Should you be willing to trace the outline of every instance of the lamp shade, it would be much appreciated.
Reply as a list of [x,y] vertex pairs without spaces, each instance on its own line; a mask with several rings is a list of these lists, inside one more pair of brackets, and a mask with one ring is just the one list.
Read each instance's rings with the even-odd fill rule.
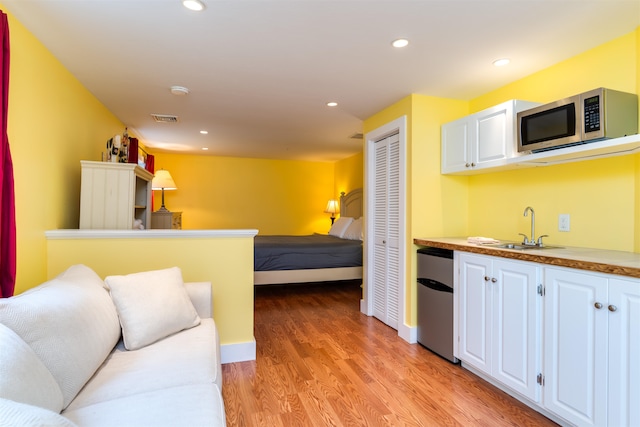
[[334,213],[339,213],[339,204],[337,200],[329,200],[327,204],[326,208],[324,212],[327,213],[336,214]]
[[152,190],[176,190],[177,188],[170,174],[167,170],[160,170],[156,172],[154,177],[152,181]]

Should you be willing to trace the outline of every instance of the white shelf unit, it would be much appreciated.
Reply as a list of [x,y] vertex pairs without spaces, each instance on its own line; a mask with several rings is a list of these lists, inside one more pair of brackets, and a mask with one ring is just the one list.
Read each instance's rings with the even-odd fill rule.
[[151,221],[151,200],[152,194],[151,183],[154,175],[136,164],[87,161],[81,161],[81,188],[79,229],[132,229],[135,219],[141,220],[145,229],[150,227]]
[[470,175],[517,169],[536,167],[541,167],[567,163],[640,153],[640,135],[636,134],[628,136],[598,141],[557,149],[537,153],[523,154],[506,159],[504,164],[485,168],[469,168],[462,170],[443,173],[447,174],[456,175]]
[[520,157],[510,159],[508,163],[512,164],[516,164],[522,167],[533,166],[544,166],[586,160],[623,155],[634,154],[640,152],[640,135],[637,134],[628,136],[611,139],[597,141],[569,147],[524,155]]

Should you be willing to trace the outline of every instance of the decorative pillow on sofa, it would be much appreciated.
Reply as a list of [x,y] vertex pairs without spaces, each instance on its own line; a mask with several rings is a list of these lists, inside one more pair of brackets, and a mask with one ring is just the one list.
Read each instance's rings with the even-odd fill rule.
[[60,388],[52,375],[29,346],[14,332],[6,326],[0,323],[0,397],[14,401],[37,406],[57,412],[61,411],[63,407],[63,397]]
[[167,269],[136,273],[124,276],[110,276],[106,278],[105,282],[109,288],[120,319],[124,344],[127,350],[136,350],[168,336],[179,331],[193,327],[200,323],[200,319],[188,295],[183,282],[181,270],[177,267]]
[[22,340],[28,344],[56,380],[64,398],[63,408],[67,406],[107,357],[119,340],[121,333],[116,309],[102,279],[89,267],[82,265],[74,265],[54,278],[36,287],[10,298],[0,298],[0,322],[14,331]]
[[40,427],[76,427],[76,424],[72,422],[58,413],[45,409],[39,407],[17,402],[7,399],[0,398],[0,426]]
[[352,240],[362,240],[362,223],[363,225],[362,216],[360,218],[353,220],[343,234],[342,238]]
[[337,237],[342,238],[344,233],[350,224],[352,223],[353,219],[352,217],[341,217],[336,219],[334,223],[330,229],[328,234]]

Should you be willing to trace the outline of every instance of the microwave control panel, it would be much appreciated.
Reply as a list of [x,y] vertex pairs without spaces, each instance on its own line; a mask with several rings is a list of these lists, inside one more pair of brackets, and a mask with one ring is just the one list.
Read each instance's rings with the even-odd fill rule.
[[584,129],[585,133],[592,132],[600,130],[600,97],[601,96],[597,95],[584,99]]

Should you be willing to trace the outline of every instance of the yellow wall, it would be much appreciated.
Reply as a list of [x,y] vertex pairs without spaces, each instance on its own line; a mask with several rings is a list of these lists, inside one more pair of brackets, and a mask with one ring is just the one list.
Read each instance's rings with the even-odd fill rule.
[[101,104],[71,75],[47,49],[10,14],[8,14],[11,46],[8,133],[14,166],[16,202],[17,252],[17,277],[16,292],[21,292],[46,280],[46,247],[44,230],[62,228],[78,228],[79,217],[80,160],[99,160],[105,143],[108,138],[124,130],[123,124]]
[[553,101],[585,91],[599,87],[606,87],[618,90],[636,93],[637,81],[637,30],[599,46],[514,82],[470,101],[470,111],[475,112],[510,99],[520,99],[545,103]]
[[174,266],[181,267],[184,281],[211,281],[213,286],[214,317],[219,331],[221,344],[229,344],[253,342],[253,237],[157,238],[51,239],[47,241],[47,266],[48,277],[52,278],[74,264],[84,264],[91,267],[101,277],[167,268]]
[[364,168],[363,151],[357,154],[341,160],[335,163],[335,179],[334,194],[338,197],[341,192],[349,193],[351,191],[359,188],[363,188]]
[[[623,156],[554,166],[478,175],[469,178],[469,234],[486,235],[504,239],[519,240],[518,233],[530,234],[530,219],[523,216],[524,207],[531,206],[536,210],[536,234],[550,234],[546,242],[564,245],[639,252],[638,242],[638,181],[637,156]],[[599,87],[605,87],[634,93],[638,93],[639,66],[638,37],[639,30],[609,42],[471,101],[472,112],[509,99],[520,99],[547,102]],[[558,232],[558,216],[561,212],[571,214],[571,232]]]
[[[156,169],[166,169],[170,171],[179,190],[165,192],[165,205],[170,211],[183,211],[183,229],[216,229],[257,228],[261,234],[290,234],[299,235],[328,232],[330,222],[324,210],[329,199],[337,199],[341,191],[347,192],[362,187],[362,154],[357,154],[336,163],[186,155],[180,154],[154,153]],[[161,204],[161,194],[156,190],[154,204],[156,210]]]
[[[408,187],[407,213],[408,255],[413,253],[412,237],[487,234],[503,238],[529,229],[521,213],[527,204],[537,209],[538,230],[552,235],[548,242],[640,252],[640,155],[582,162],[574,164],[465,177],[452,177],[439,175],[439,124],[512,98],[528,99],[544,102],[600,86],[635,92],[640,88],[640,29],[632,33],[468,102],[411,95],[364,121],[364,132],[368,132],[400,116],[407,115]],[[18,244],[17,293],[45,281],[48,276],[45,230],[77,227],[79,215],[80,160],[99,160],[106,139],[123,131],[124,125],[89,93],[10,13],[11,71],[8,132],[15,170]],[[337,197],[339,192],[363,186],[356,168],[362,165],[363,154],[335,163],[296,162],[180,155],[156,153],[156,167],[170,169],[180,190],[166,193],[167,207],[184,212],[184,228],[258,228],[261,233],[301,234],[326,231],[329,221],[322,211],[328,199]],[[557,233],[557,213],[572,214],[572,232]],[[414,255],[408,256],[408,302],[414,301]],[[415,325],[415,315],[411,309],[405,321]],[[248,199],[238,196],[243,190],[250,193]],[[299,191],[311,195],[299,198]]]
[[[486,235],[504,239],[517,239],[520,232],[530,233],[530,221],[523,216],[524,207],[531,205],[536,209],[537,234],[549,234],[548,243],[640,252],[640,154],[561,165],[469,176],[440,175],[440,125],[510,99],[520,99],[547,102],[601,86],[636,93],[640,85],[640,28],[634,32],[470,101],[459,101],[412,95],[384,109],[363,122],[365,134],[403,115],[407,116],[407,152],[409,157],[407,165],[407,239],[408,251],[406,295],[408,311],[405,321],[410,325],[415,325],[415,247],[411,244],[414,237],[429,237]],[[571,233],[557,232],[557,216],[561,213],[571,213]]]
[[[124,125],[89,93],[24,27],[9,14],[11,38],[11,70],[8,131],[15,172],[18,261],[16,293],[20,293],[45,281],[74,263],[85,263],[102,277],[176,265],[180,266],[187,281],[211,280],[214,287],[215,316],[223,345],[253,341],[253,239],[130,239],[46,240],[45,230],[77,228],[79,219],[80,160],[99,160],[107,139],[124,131]],[[339,170],[340,186],[357,184],[358,164],[357,155],[339,164],[156,154],[156,167],[170,169],[180,190],[167,193],[167,206],[173,210],[183,210],[185,228],[262,228],[261,232],[296,234],[328,231],[330,222],[324,211],[327,199],[335,198],[336,174]],[[156,208],[161,203],[157,194]]]
[[[452,235],[466,234],[467,228],[467,178],[440,175],[440,124],[452,120],[468,113],[468,102],[417,95],[410,95],[366,120],[363,127],[366,134],[402,116],[407,116],[406,138],[407,142],[406,185],[407,200],[404,209],[406,213],[406,244],[407,262],[405,266],[407,279],[406,290],[406,305],[408,309],[404,321],[409,325],[415,325],[416,315],[414,303],[416,291],[416,248],[413,242],[413,237]],[[365,144],[365,159],[367,149]]]

